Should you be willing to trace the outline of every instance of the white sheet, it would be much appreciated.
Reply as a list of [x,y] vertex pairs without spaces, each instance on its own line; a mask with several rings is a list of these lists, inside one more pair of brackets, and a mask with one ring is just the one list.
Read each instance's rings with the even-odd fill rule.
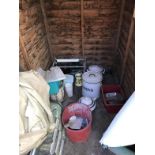
[[136,112],[135,114],[135,91],[130,97],[122,108],[117,114],[111,123],[108,128],[104,133],[100,141],[100,143],[109,147],[117,147],[130,145],[135,144],[135,125],[134,127],[135,116]]

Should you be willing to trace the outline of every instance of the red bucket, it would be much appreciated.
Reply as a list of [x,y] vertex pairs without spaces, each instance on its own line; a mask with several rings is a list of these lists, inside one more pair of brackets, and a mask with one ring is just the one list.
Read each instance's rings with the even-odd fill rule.
[[74,116],[79,116],[85,118],[87,118],[89,123],[88,124],[85,128],[78,130],[74,130],[67,128],[65,128],[66,132],[67,135],[69,139],[73,142],[83,142],[87,141],[88,138],[91,132],[92,115],[89,107],[83,104],[73,103],[75,104],[71,104],[64,109],[62,116],[62,121],[63,125],[67,123],[70,117],[76,115]]

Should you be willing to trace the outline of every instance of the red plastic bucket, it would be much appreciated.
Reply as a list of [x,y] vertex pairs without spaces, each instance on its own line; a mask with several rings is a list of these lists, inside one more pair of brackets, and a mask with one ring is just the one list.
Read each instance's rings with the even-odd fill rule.
[[92,115],[89,107],[83,104],[73,103],[75,104],[71,104],[64,109],[62,116],[62,121],[63,125],[68,122],[68,121],[70,117],[76,115],[74,116],[79,116],[85,118],[87,118],[89,123],[88,124],[85,128],[78,130],[74,130],[67,128],[65,128],[66,132],[67,135],[69,139],[73,142],[85,142],[88,138],[91,132]]

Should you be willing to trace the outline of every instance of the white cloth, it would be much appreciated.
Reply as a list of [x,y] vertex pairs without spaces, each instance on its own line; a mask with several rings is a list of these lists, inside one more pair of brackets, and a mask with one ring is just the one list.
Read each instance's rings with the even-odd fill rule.
[[100,141],[101,144],[111,147],[119,147],[124,146],[131,145],[135,144],[135,122],[134,124],[136,112],[135,111],[135,93],[133,93],[130,97],[125,104],[117,114],[111,123],[108,128],[104,133]]
[[50,70],[45,71],[41,68],[38,68],[37,71],[41,76],[42,74],[42,76],[47,82],[51,82],[60,81],[66,79],[66,77],[64,73],[63,72],[60,67],[56,66],[55,67],[51,67]]
[[25,154],[29,152],[32,149],[38,146],[43,142],[46,137],[47,133],[53,131],[55,126],[52,113],[50,109],[49,92],[49,87],[47,83],[40,74],[36,72],[31,70],[31,71],[24,72],[20,72],[19,77],[19,107],[19,139],[20,145],[19,150],[20,148],[20,154]]

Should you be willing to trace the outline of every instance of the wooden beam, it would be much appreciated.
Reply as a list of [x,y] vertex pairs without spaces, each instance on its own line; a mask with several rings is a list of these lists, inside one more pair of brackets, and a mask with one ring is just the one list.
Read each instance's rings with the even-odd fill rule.
[[133,18],[135,18],[135,10],[134,8]]
[[125,51],[125,54],[123,62],[122,70],[120,84],[122,84],[125,72],[127,60],[128,59],[129,51],[130,44],[132,37],[134,29],[135,21],[135,20],[136,19],[132,18],[130,27],[129,32],[128,38]]
[[115,49],[115,53],[116,53],[118,48],[120,36],[121,28],[122,23],[123,19],[123,15],[125,4],[125,0],[122,0],[121,7],[120,15],[119,20],[118,27],[118,31],[116,39]]
[[82,52],[82,56],[84,56],[84,19],[83,15],[84,13],[83,12],[84,8],[83,7],[84,5],[83,0],[81,0],[81,46]]
[[47,20],[45,9],[44,0],[40,0],[40,3],[43,16],[44,23],[46,34],[48,45],[50,51],[50,55],[52,59],[53,62],[54,58],[54,51],[52,51],[52,46],[51,45],[50,38],[49,34],[50,34],[49,30],[49,26]]
[[29,70],[33,68],[30,63],[28,58],[27,51],[24,44],[23,38],[19,32],[19,36],[21,47],[22,51],[21,49],[23,56],[23,57],[25,61],[28,71]]

